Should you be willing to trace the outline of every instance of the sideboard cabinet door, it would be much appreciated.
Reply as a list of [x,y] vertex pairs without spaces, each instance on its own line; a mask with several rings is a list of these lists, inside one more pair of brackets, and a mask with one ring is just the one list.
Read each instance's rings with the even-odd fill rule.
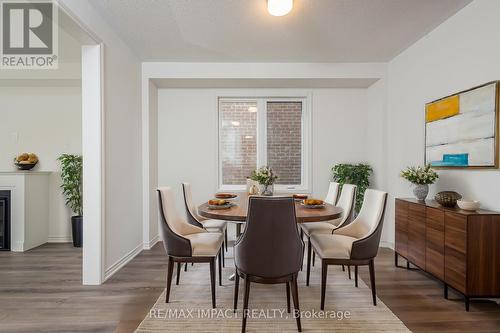
[[424,205],[409,203],[408,208],[408,260],[422,269],[425,269],[425,258],[426,226],[426,208]]
[[425,270],[441,280],[444,280],[444,212],[440,209],[428,207],[426,209],[426,263]]
[[445,212],[445,260],[446,264],[445,271],[445,282],[462,293],[466,293],[466,268],[467,246],[467,217],[465,216],[450,212]]
[[408,203],[404,201],[400,200],[396,200],[395,207],[395,249],[397,253],[406,258],[408,258]]

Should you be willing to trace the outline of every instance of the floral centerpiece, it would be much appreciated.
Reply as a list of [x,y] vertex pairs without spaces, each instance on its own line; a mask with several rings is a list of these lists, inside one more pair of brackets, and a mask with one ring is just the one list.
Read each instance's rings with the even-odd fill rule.
[[255,181],[259,183],[262,187],[261,192],[262,195],[271,196],[273,195],[273,186],[278,176],[276,176],[271,168],[267,166],[264,166],[256,170],[252,171],[250,178]]
[[429,188],[429,184],[433,184],[440,176],[432,169],[430,165],[425,165],[427,166],[408,167],[401,172],[400,176],[415,185],[413,192],[415,196],[418,200],[425,200],[428,194]]

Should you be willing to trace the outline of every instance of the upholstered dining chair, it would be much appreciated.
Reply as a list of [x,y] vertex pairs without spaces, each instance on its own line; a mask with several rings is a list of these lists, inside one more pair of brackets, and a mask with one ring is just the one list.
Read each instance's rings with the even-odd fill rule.
[[[189,223],[198,227],[206,229],[209,232],[218,232],[224,234],[224,245],[227,253],[228,247],[227,222],[222,220],[212,219],[208,219],[201,216],[197,213],[197,209],[192,198],[191,186],[190,183],[183,182],[182,184],[184,200],[186,212],[187,219]],[[222,252],[222,266],[225,267],[225,263],[224,252]]]
[[[332,205],[336,205],[338,197],[339,192],[340,184],[336,182],[330,182],[328,191],[326,197],[325,196],[324,202],[328,203]],[[301,229],[300,234],[301,238],[303,238],[303,234],[304,232],[302,228]]]
[[373,304],[376,305],[376,294],[374,264],[374,259],[378,252],[387,198],[387,192],[369,189],[365,191],[364,200],[360,212],[353,222],[343,227],[333,230],[333,234],[313,234],[310,238],[313,250],[315,251],[321,260],[322,269],[321,290],[321,310],[324,310],[327,275],[328,265],[348,265],[355,266],[355,278],[356,288],[358,285],[358,266],[364,265],[368,265],[369,267]]
[[[324,202],[328,203],[332,205],[336,205],[337,200],[340,186],[340,184],[336,182],[330,182],[329,184],[329,188],[326,196],[324,200]],[[303,229],[299,227],[300,229],[300,236],[303,241],[303,237],[304,233]],[[314,261],[313,264],[314,266]],[[301,269],[302,271],[302,266]]]
[[342,187],[341,193],[336,206],[343,208],[342,216],[337,219],[325,222],[319,222],[303,223],[299,225],[306,236],[308,241],[307,249],[306,286],[309,286],[311,263],[311,245],[310,238],[312,234],[332,234],[333,229],[339,228],[348,224],[351,222],[355,207],[356,185],[348,184],[344,184]]
[[247,312],[249,299],[250,283],[275,284],[286,283],[287,309],[290,313],[290,288],[291,286],[294,306],[294,316],[296,320],[298,331],[301,332],[301,325],[299,313],[299,302],[297,282],[297,275],[303,259],[303,250],[304,244],[300,238],[296,224],[296,217],[294,201],[292,197],[249,197],[248,212],[245,230],[234,246],[236,272],[234,298],[234,312],[237,308],[239,283],[240,277],[245,280],[245,287],[242,326],[242,333],[246,330]]
[[175,262],[180,263],[210,263],[210,274],[212,298],[212,307],[216,308],[215,289],[215,262],[218,255],[219,257],[219,283],[221,286],[221,256],[223,240],[223,236],[221,233],[211,232],[199,227],[191,225],[182,217],[177,212],[172,191],[170,187],[160,187],[158,190],[159,206],[161,221],[161,231],[163,239],[163,243],[168,259],[168,267],[166,291],[166,303],[169,302],[170,293],[174,264]]

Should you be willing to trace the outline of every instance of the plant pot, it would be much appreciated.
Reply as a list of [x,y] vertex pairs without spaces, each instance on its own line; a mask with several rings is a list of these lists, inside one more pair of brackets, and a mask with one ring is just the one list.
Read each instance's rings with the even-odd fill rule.
[[416,199],[420,201],[424,201],[426,198],[428,194],[429,190],[429,186],[426,184],[423,185],[417,184],[414,185],[413,194],[415,195]]
[[83,216],[72,216],[71,219],[72,226],[72,230],[73,246],[76,247],[82,247],[83,240],[82,235],[83,237]]

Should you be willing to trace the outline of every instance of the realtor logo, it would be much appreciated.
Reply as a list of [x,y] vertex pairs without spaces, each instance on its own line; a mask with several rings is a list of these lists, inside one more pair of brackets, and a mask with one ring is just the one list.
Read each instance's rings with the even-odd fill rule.
[[5,69],[58,69],[58,43],[57,6],[51,1],[0,1],[1,35],[1,44],[0,55],[1,57],[0,68]]

